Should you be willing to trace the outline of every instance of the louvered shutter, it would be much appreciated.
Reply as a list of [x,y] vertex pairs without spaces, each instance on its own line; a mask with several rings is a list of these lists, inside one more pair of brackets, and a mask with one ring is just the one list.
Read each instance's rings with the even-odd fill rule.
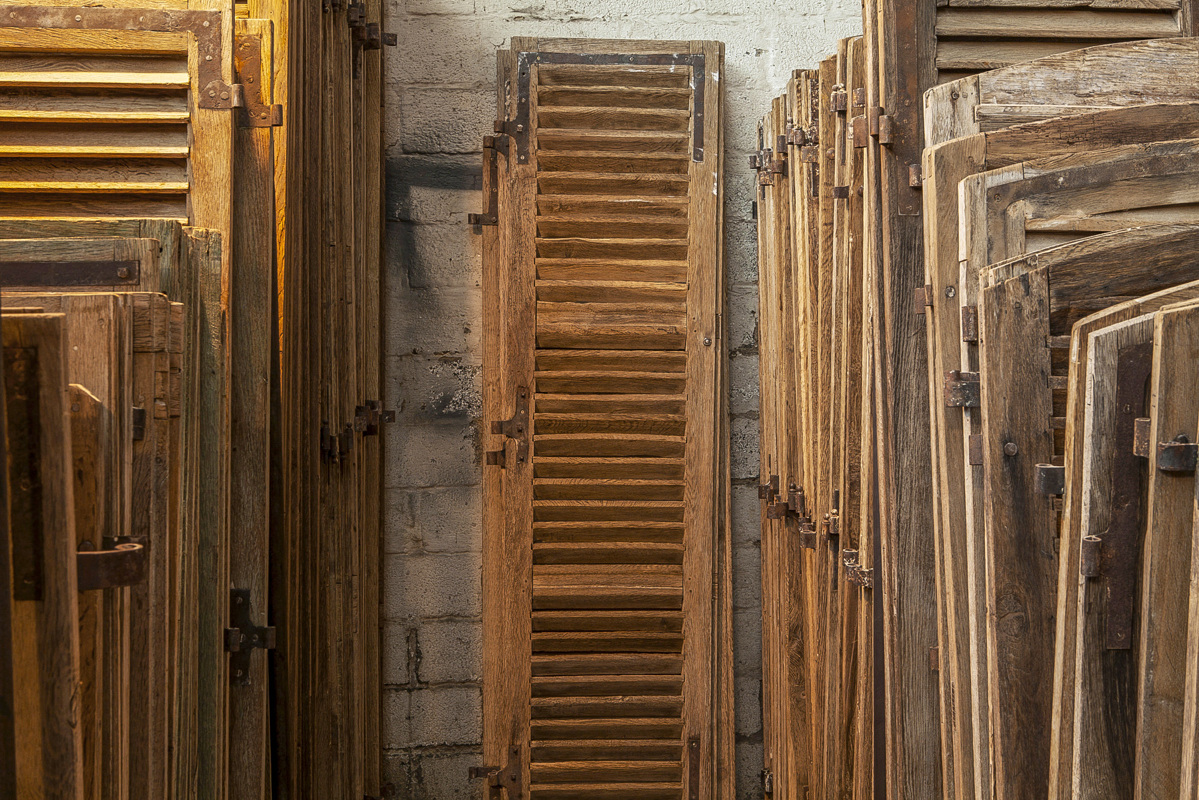
[[7,5],[0,42],[0,217],[78,218],[171,218],[224,231],[229,230],[232,130],[237,94],[232,84],[233,13],[207,9],[199,1],[190,8],[110,8]]
[[502,266],[487,267],[489,417],[488,470],[489,501],[503,504],[488,511],[485,556],[485,756],[513,798],[668,798],[725,796],[731,789],[731,764],[717,746],[714,719],[730,709],[726,685],[716,679],[718,513],[718,490],[725,486],[716,434],[724,403],[720,387],[720,45],[714,43],[514,40],[511,53],[501,54],[500,104],[507,116],[496,156],[498,229],[485,248]]

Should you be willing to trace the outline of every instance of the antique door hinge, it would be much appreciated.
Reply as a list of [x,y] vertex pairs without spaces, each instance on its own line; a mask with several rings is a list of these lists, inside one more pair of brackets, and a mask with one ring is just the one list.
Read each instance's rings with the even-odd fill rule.
[[829,94],[830,110],[834,113],[845,113],[848,108],[848,94],[843,85],[838,84],[833,87]]
[[251,684],[249,667],[252,649],[275,649],[276,631],[273,626],[256,626],[251,619],[251,597],[249,589],[232,589],[230,599],[230,626],[225,633],[225,649],[230,653],[229,666],[230,680],[233,685],[245,686]]
[[[528,460],[529,452],[529,391],[527,387],[522,386],[517,391],[518,396],[514,415],[506,420],[492,422],[491,430],[493,434],[498,434],[517,442],[516,457],[518,463],[524,463]],[[489,465],[507,466],[506,447],[495,455],[494,451],[487,454],[487,461]]]
[[775,475],[771,475],[767,483],[759,485],[758,490],[759,499],[771,502],[779,493],[779,476]]
[[137,543],[122,543],[106,549],[96,550],[90,541],[83,541],[76,554],[77,590],[82,592],[136,585],[145,582],[147,574],[147,560],[144,545]]
[[1195,472],[1199,455],[1199,443],[1192,443],[1185,434],[1180,434],[1170,441],[1166,442],[1159,442],[1157,446],[1157,469],[1164,472],[1181,473],[1190,473]]
[[383,410],[381,401],[375,400],[368,400],[364,406],[357,406],[354,424],[354,430],[360,432],[365,436],[374,436],[379,434],[379,428],[380,424],[394,423],[396,416],[394,410]]
[[946,373],[943,386],[944,402],[947,407],[957,407],[970,408],[979,407],[981,403],[980,377],[978,372],[965,372],[957,370],[951,370]]
[[1051,464],[1036,464],[1035,483],[1036,489],[1039,494],[1050,496],[1060,496],[1064,494],[1065,484],[1065,467]]
[[339,433],[334,434],[327,422],[322,424],[320,432],[320,448],[322,456],[326,459],[335,462],[340,462],[352,451],[354,426],[347,423]]
[[852,584],[862,588],[873,588],[873,569],[863,567],[858,560],[858,550],[842,550],[842,559],[848,581]]
[[480,214],[468,214],[468,223],[473,226],[498,225],[498,155],[501,151],[506,155],[508,151],[508,137],[484,136],[483,153],[485,164],[489,177],[489,181],[486,210]]
[[503,768],[489,766],[471,767],[468,774],[472,780],[483,779],[487,781],[488,793],[489,800],[497,800],[502,797],[501,791],[507,790],[509,800],[516,800],[523,796],[523,781],[521,757],[521,747],[515,745],[509,749],[509,759],[507,765]]
[[750,165],[758,174],[759,185],[774,185],[774,175],[786,175],[786,155],[785,150],[776,158],[773,150],[766,148],[750,156]]
[[978,314],[978,307],[975,305],[965,305],[961,307],[961,338],[963,342],[970,343],[977,343],[979,339]]

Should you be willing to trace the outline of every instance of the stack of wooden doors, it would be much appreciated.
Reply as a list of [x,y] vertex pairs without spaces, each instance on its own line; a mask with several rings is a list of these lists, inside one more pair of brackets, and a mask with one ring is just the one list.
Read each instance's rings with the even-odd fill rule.
[[483,234],[485,375],[484,764],[474,772],[498,796],[565,800],[569,798],[731,797],[733,786],[727,432],[721,254],[722,48],[718,43],[515,39],[499,57],[497,134],[485,144],[485,212],[472,218]]
[[[1114,416],[1117,362],[1142,365],[1141,388],[1169,378],[1153,328],[1179,321],[1180,285],[1195,279],[1194,156],[1197,47],[1195,14],[1191,4],[1008,7],[914,2],[867,3],[863,40],[848,40],[816,70],[798,72],[761,126],[758,180],[762,448],[765,750],[767,779],[774,796],[870,796],[875,782],[897,797],[1119,797],[1179,789],[1192,745],[1160,747],[1165,730],[1184,726],[1187,591],[1178,573],[1154,560],[1153,467],[1118,458],[1108,442],[1154,410],[1141,398],[1118,407],[1142,409],[1131,418],[1089,418],[1100,400]],[[1189,514],[1161,537],[1189,565]],[[1136,317],[1141,358],[1118,359]],[[1149,446],[1191,435],[1183,427]]]
[[[141,5],[135,0],[102,7],[7,5],[0,14],[0,311],[4,316],[7,404],[9,535],[3,556],[16,568],[0,621],[14,645],[12,669],[0,669],[1,747],[0,796],[137,798],[379,796],[378,562],[381,401],[378,345],[381,218],[380,5],[223,4],[200,0]],[[62,697],[73,698],[78,713],[62,714]]]

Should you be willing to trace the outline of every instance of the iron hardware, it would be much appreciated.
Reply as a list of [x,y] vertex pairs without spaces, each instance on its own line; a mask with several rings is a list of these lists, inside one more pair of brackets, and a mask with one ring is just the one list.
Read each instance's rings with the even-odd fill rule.
[[146,419],[146,409],[143,407],[133,407],[131,417],[132,422],[131,435],[132,440],[137,441],[141,441],[145,439]]
[[489,185],[486,210],[481,214],[468,214],[468,221],[471,226],[498,225],[498,154],[501,150],[506,153],[508,139],[491,136],[484,136],[483,153],[489,175]]
[[974,305],[966,305],[961,307],[961,337],[963,342],[970,343],[977,343],[979,339],[978,316],[978,308]]
[[1159,442],[1157,446],[1157,469],[1164,472],[1179,473],[1191,473],[1195,471],[1199,452],[1199,443],[1192,443],[1185,434],[1180,434],[1171,441],[1167,442]]
[[83,541],[76,554],[77,590],[82,592],[130,586],[142,583],[146,580],[147,559],[144,545],[137,543],[121,543],[110,549],[96,550],[90,541]]
[[1082,541],[1080,549],[1080,572],[1083,577],[1092,578],[1099,576],[1102,551],[1101,538],[1094,536],[1085,536]]
[[909,164],[909,186],[912,188],[922,189],[923,185],[923,181],[922,166],[919,164]]
[[835,113],[846,113],[848,105],[848,94],[842,85],[835,85],[830,93],[830,110]]
[[864,108],[867,101],[867,93],[865,88],[859,88],[854,90],[853,97],[853,107]]
[[469,775],[472,780],[483,779],[487,781],[488,793],[489,800],[499,800],[502,796],[500,791],[507,790],[509,800],[516,800],[523,796],[523,780],[521,758],[521,748],[513,745],[509,750],[509,759],[507,765],[503,768],[488,766],[470,768]]
[[763,769],[761,772],[761,781],[764,794],[768,795],[772,795],[774,790],[773,785],[773,772],[769,769]]
[[1147,418],[1138,418],[1134,420],[1134,435],[1132,449],[1135,455],[1142,458],[1148,458],[1150,454],[1151,419]]
[[[516,457],[518,463],[524,463],[528,460],[529,450],[529,392],[527,387],[522,386],[517,389],[518,398],[514,415],[507,420],[492,422],[492,433],[502,435],[517,442]],[[502,466],[506,466],[506,456],[504,462]]]
[[243,92],[243,102],[238,119],[239,126],[245,128],[268,127],[277,127],[283,124],[282,106],[278,104],[268,105],[265,101],[271,87],[254,87],[261,75],[261,52],[262,42],[260,36],[235,36],[235,55],[234,62],[235,78],[240,86],[251,88],[249,92]]
[[856,149],[865,148],[869,143],[870,133],[866,116],[858,116],[851,119],[851,133],[853,145]]
[[842,550],[842,560],[848,582],[861,588],[873,588],[873,569],[863,567],[858,560],[858,550]]
[[251,617],[251,597],[249,589],[232,589],[230,600],[231,627],[225,630],[225,650],[230,653],[229,666],[230,680],[233,685],[246,686],[251,684],[249,667],[251,654],[254,649],[274,649],[276,645],[276,629],[272,626],[255,626]]
[[771,475],[767,483],[758,485],[758,493],[759,499],[769,501],[773,500],[779,494],[779,476],[775,475]]
[[951,370],[946,373],[943,389],[944,401],[947,407],[955,407],[970,408],[979,407],[981,403],[980,381],[979,372],[964,372],[957,370]]
[[1036,491],[1040,494],[1050,496],[1060,496],[1064,494],[1065,486],[1065,467],[1043,463],[1035,465],[1035,483]]
[[688,794],[689,800],[700,800],[700,770],[701,764],[700,737],[694,736],[688,738],[688,750],[687,754],[688,764]]
[[395,411],[383,409],[381,401],[373,400],[368,400],[364,406],[357,406],[353,428],[365,436],[375,436],[379,434],[379,427],[381,424],[395,423]]
[[10,261],[3,264],[3,271],[0,275],[0,288],[19,287],[44,288],[103,286],[134,287],[140,282],[140,266],[138,261]]
[[848,199],[850,195],[850,186],[847,185],[843,186],[835,186],[831,187],[831,195],[833,199]]
[[1137,434],[1137,419],[1145,410],[1148,384],[1152,369],[1153,342],[1145,342],[1120,349],[1117,359],[1113,464],[1110,471],[1110,519],[1101,541],[1087,542],[1085,538],[1082,545],[1087,559],[1094,563],[1079,566],[1102,574],[1106,584],[1105,635],[1107,649],[1131,649],[1133,628],[1138,608],[1136,587],[1139,575],[1146,466],[1133,451],[1132,443]]

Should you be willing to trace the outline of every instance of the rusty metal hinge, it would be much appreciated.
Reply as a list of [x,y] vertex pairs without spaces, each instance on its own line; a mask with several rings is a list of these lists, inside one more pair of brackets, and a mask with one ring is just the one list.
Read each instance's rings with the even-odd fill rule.
[[842,560],[845,570],[847,582],[862,588],[873,588],[873,569],[863,567],[858,560],[858,550],[842,550]]
[[508,151],[508,137],[484,136],[483,153],[485,168],[488,172],[489,181],[486,210],[481,214],[468,214],[468,223],[473,226],[498,225],[498,201],[499,187],[498,156],[501,152],[506,155]]
[[1192,443],[1185,434],[1180,434],[1170,441],[1158,443],[1156,464],[1158,471],[1174,473],[1194,473],[1199,459],[1199,443]]
[[867,101],[867,90],[864,88],[856,88],[853,93],[853,106],[857,108],[864,108]]
[[1083,577],[1092,578],[1098,577],[1101,573],[1101,567],[1102,543],[1100,537],[1094,536],[1084,536],[1080,548],[1080,573]]
[[804,549],[815,550],[818,542],[818,534],[815,524],[806,518],[801,518],[798,527],[798,532],[800,539],[800,544]]
[[981,403],[980,376],[978,372],[965,372],[957,370],[951,370],[946,373],[943,386],[943,394],[945,405],[949,407],[955,407],[970,408],[979,407]]
[[225,632],[225,650],[230,653],[229,664],[230,681],[233,685],[246,686],[251,684],[250,673],[251,652],[256,649],[273,650],[276,644],[276,629],[272,626],[258,626],[253,623],[251,613],[251,594],[249,589],[235,589],[231,589],[230,604],[230,625]]
[[379,425],[394,423],[396,418],[395,410],[383,410],[381,401],[375,400],[368,400],[364,406],[357,406],[354,423],[354,430],[360,432],[365,436],[374,436],[379,434]]
[[923,185],[923,176],[921,164],[914,164],[909,164],[909,185],[911,188],[922,189]]
[[926,314],[926,309],[933,305],[933,291],[931,285],[927,284],[914,290],[915,304],[915,314]]
[[839,511],[835,508],[825,514],[822,521],[822,525],[826,539],[838,539],[840,534],[839,525]]
[[767,483],[758,485],[758,495],[759,499],[770,502],[779,495],[779,488],[780,484],[778,475],[770,475]]
[[853,147],[859,149],[867,147],[870,137],[870,132],[867,118],[864,116],[857,116],[852,118],[850,125],[851,135]]
[[772,771],[769,769],[763,769],[760,774],[763,792],[767,795],[772,795],[774,790],[774,780]]
[[872,125],[872,135],[877,136],[878,140],[881,145],[888,145],[892,143],[894,138],[894,117],[887,115],[879,114],[877,117],[877,123]]
[[979,341],[978,308],[976,305],[965,305],[961,307],[961,337],[963,342],[970,343],[976,343]]
[[834,199],[848,199],[850,196],[850,185],[839,186],[835,185],[831,187],[831,197]]
[[829,108],[834,113],[845,113],[848,108],[848,94],[843,85],[838,84],[832,87],[829,97]]
[[76,554],[77,590],[82,592],[136,585],[145,582],[147,575],[147,553],[142,543],[120,543],[97,551],[91,541],[83,541]]
[[354,427],[350,424],[346,424],[340,432],[336,434],[332,433],[328,422],[324,422],[320,430],[320,449],[322,457],[333,462],[340,462],[352,451]]
[[1043,463],[1035,465],[1035,483],[1036,491],[1040,494],[1050,496],[1060,496],[1064,494],[1065,486],[1065,467]]
[[469,768],[469,776],[472,780],[483,779],[487,781],[488,793],[489,800],[497,800],[502,797],[501,792],[506,790],[509,800],[517,800],[523,797],[523,767],[521,759],[521,747],[512,745],[509,749],[509,759],[504,768],[490,766],[474,767]]
[[274,127],[283,125],[283,113],[282,106],[278,104],[269,104],[265,101],[270,95],[271,86],[258,86],[261,75],[262,53],[262,39],[256,35],[239,35],[235,37],[234,52],[234,68],[235,80],[244,88],[241,112],[238,116],[238,125],[243,128]]
[[[513,416],[506,420],[492,422],[491,433],[501,435],[516,442],[517,446],[515,455],[518,463],[524,463],[528,460],[529,452],[529,389],[521,385],[517,390],[516,408]],[[507,463],[505,442],[505,455],[494,462],[488,456],[488,464],[506,467]]]
[[773,150],[766,148],[749,157],[750,166],[758,173],[758,181],[760,185],[774,185],[774,175],[786,175],[786,155],[785,150],[776,158]]

